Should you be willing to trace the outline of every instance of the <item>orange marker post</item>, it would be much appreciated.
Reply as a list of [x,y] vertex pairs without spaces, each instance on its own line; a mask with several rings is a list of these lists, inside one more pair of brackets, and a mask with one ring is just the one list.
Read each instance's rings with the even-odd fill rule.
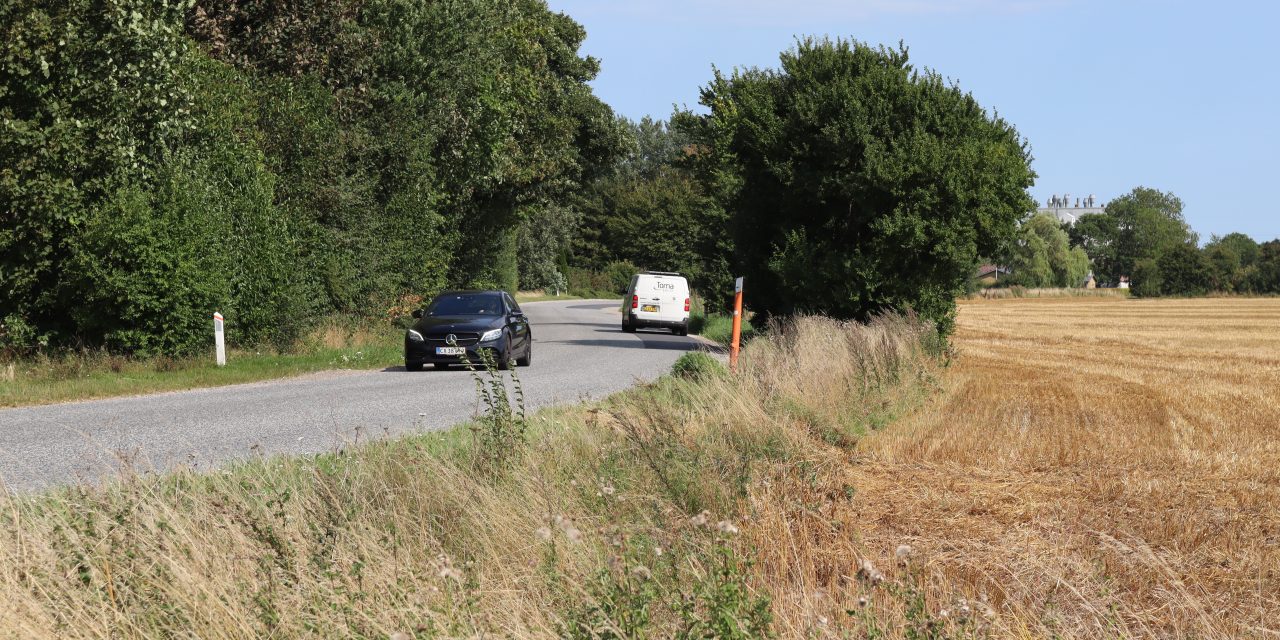
[[743,277],[738,277],[735,281],[735,293],[734,306],[732,320],[732,329],[730,349],[730,369],[736,373],[740,344],[743,298]]

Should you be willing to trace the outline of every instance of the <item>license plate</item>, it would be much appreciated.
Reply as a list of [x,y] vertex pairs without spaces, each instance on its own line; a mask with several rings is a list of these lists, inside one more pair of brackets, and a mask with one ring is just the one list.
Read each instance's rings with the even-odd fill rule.
[[647,304],[641,306],[641,311],[646,312],[659,312],[659,305]]
[[465,354],[465,348],[461,347],[435,347],[435,355],[458,356]]

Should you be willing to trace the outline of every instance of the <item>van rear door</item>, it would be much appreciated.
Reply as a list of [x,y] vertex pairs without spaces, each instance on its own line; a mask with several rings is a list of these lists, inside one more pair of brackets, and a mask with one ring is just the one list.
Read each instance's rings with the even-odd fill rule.
[[638,311],[649,314],[660,313],[665,305],[657,280],[658,276],[644,274],[639,276],[636,285],[636,294],[639,304]]
[[656,274],[642,274],[637,282],[638,311],[652,319],[668,321],[681,321],[684,317],[684,299],[688,297],[687,284],[682,277]]

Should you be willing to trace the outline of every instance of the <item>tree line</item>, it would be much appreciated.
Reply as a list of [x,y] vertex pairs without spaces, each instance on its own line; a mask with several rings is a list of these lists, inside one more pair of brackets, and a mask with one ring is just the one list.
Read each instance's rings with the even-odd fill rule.
[[133,353],[182,353],[206,347],[210,311],[223,310],[233,342],[288,346],[317,318],[333,313],[377,315],[447,287],[617,287],[639,268],[683,271],[716,305],[734,275],[746,275],[757,322],[805,311],[858,320],[891,310],[918,313],[948,331],[976,261],[1014,242],[1035,176],[1026,142],[1013,127],[935,71],[914,66],[907,50],[838,39],[803,39],[780,55],[778,67],[716,71],[701,93],[702,110],[677,109],[668,122],[621,120],[589,90],[599,62],[578,54],[584,29],[538,0],[356,0],[143,2],[139,0],[21,0],[0,7],[0,295],[0,348],[93,345]]
[[1201,248],[1199,235],[1184,221],[1182,200],[1172,193],[1140,186],[1108,203],[1103,213],[1084,214],[1073,223],[1061,223],[1053,214],[1035,214],[1023,222],[1011,243],[996,255],[1013,271],[1001,283],[1031,287],[1081,287],[1090,272],[1099,284],[1114,286],[1126,279],[1137,296],[1198,295],[1209,293],[1280,294],[1280,239],[1259,243],[1241,232],[1213,237]]
[[180,353],[207,346],[211,311],[221,309],[235,343],[289,345],[318,316],[333,313],[375,314],[409,298],[450,287],[516,287],[520,223],[555,209],[623,149],[625,132],[588,85],[599,63],[577,52],[586,34],[580,25],[537,0],[305,0],[283,3],[260,0],[17,0],[0,4],[0,335],[10,349],[87,345],[138,353]]

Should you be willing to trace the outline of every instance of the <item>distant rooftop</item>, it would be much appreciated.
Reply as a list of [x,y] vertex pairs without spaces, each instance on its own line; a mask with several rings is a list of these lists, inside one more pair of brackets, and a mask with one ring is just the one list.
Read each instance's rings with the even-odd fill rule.
[[1073,202],[1071,194],[1055,195],[1046,201],[1044,206],[1037,209],[1037,213],[1045,213],[1056,216],[1061,223],[1074,224],[1082,216],[1088,214],[1100,214],[1105,212],[1105,207],[1098,205],[1093,194],[1083,197],[1075,197]]

